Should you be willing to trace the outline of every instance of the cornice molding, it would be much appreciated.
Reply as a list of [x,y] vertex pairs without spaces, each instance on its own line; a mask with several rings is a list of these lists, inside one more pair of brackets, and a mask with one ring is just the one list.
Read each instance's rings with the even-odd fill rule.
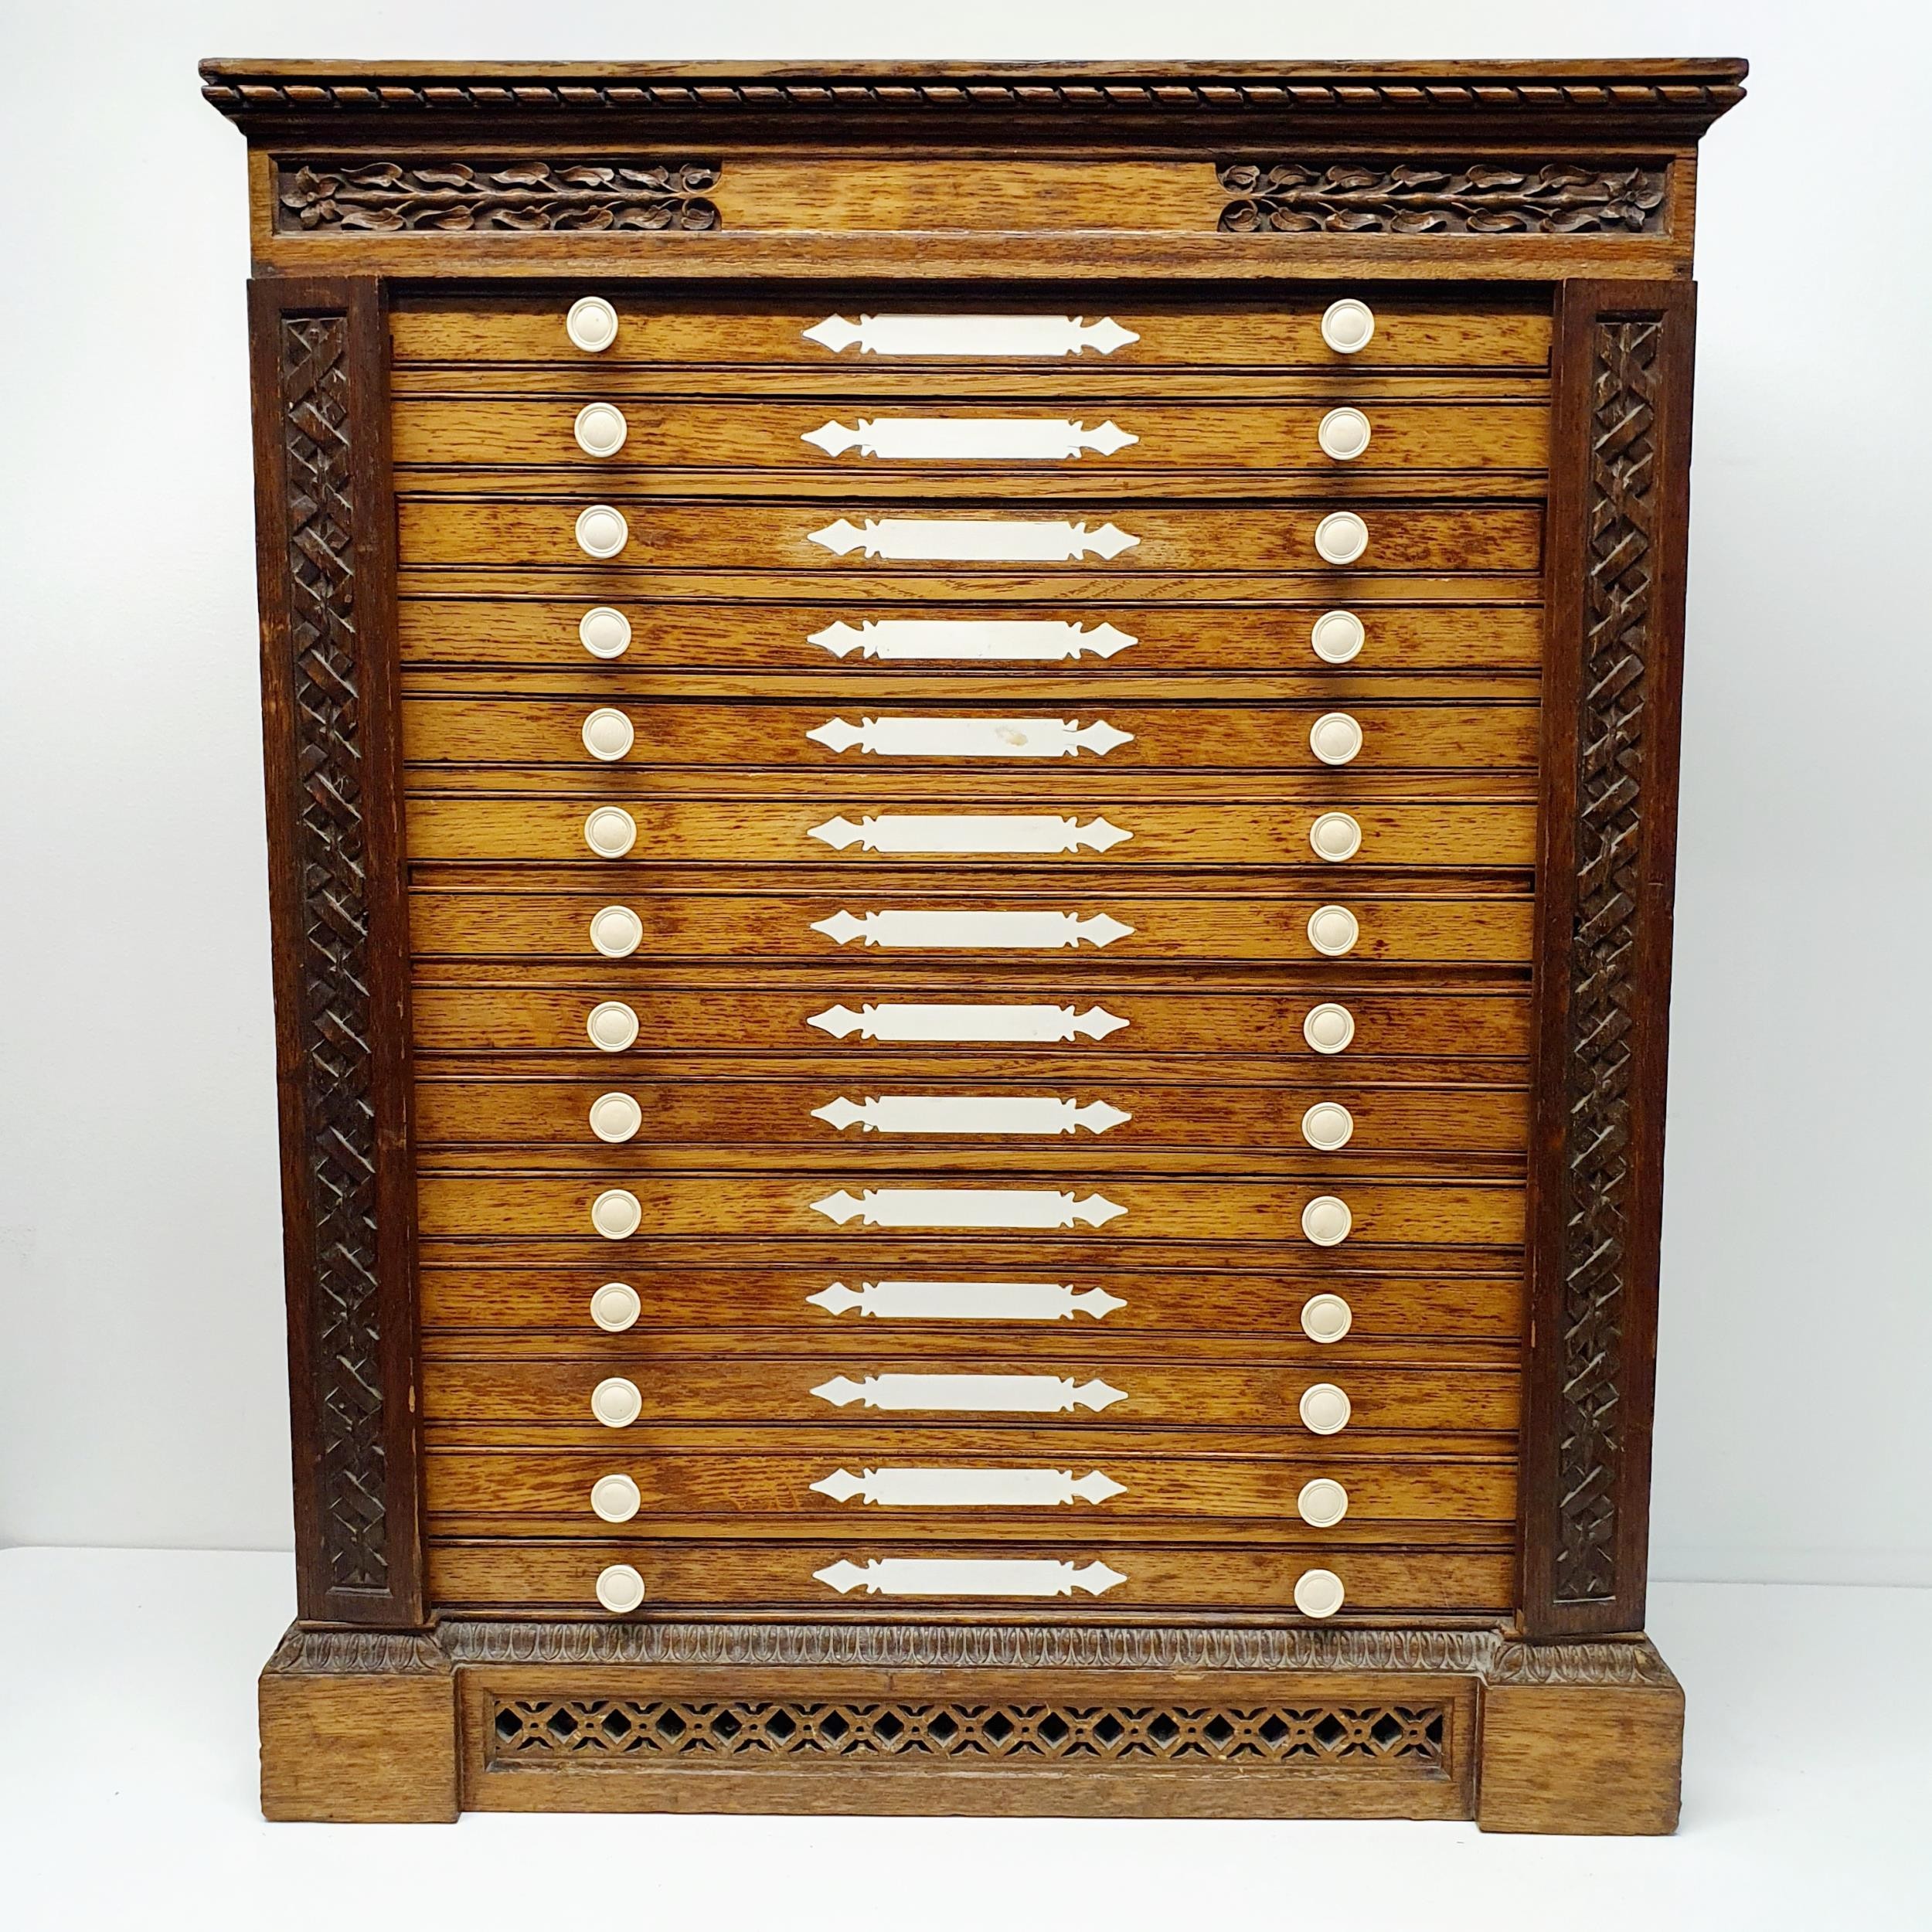
[[869,138],[992,139],[1015,145],[1050,137],[1137,134],[1207,143],[1235,124],[1251,135],[1271,129],[1390,134],[1403,126],[1512,140],[1557,124],[1665,144],[1692,141],[1743,97],[1747,64],[1741,60],[1143,66],[1070,64],[862,63],[811,69],[771,65],[619,63],[345,63],[216,60],[200,64],[205,98],[252,134],[274,134],[285,128],[434,121],[583,128],[602,124],[611,134],[679,125],[756,134],[862,129]]

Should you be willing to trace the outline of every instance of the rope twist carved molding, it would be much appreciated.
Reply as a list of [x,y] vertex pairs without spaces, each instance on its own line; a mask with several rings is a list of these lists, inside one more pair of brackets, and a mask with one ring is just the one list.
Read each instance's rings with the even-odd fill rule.
[[1661,232],[1668,194],[1668,167],[1591,162],[1421,162],[1291,160],[1226,163],[1216,168],[1221,188],[1238,196],[1223,208],[1219,230],[1236,233],[1369,232],[1400,235]]
[[715,230],[723,226],[719,210],[706,196],[720,179],[716,165],[696,162],[505,162],[492,168],[451,160],[410,163],[323,158],[281,167],[277,180],[277,226],[283,232],[328,230],[445,232]]
[[330,1587],[379,1590],[387,1587],[386,1462],[377,1288],[376,1131],[371,1060],[355,556],[352,496],[348,316],[336,314],[284,317],[278,336],[282,436],[287,488],[287,567],[295,750],[294,859],[298,906],[302,1088],[314,1284],[310,1352],[315,1380],[320,1539]]
[[486,1748],[491,1764],[618,1764],[641,1760],[793,1758],[1068,1763],[1248,1763],[1311,1767],[1355,1763],[1389,1767],[1410,1775],[1439,1775],[1444,1758],[1448,1713],[1443,1705],[1258,1706],[1107,1705],[912,1701],[813,1702],[604,1698],[495,1699],[486,1723]]
[[1647,675],[1652,648],[1653,522],[1656,509],[1655,401],[1662,376],[1662,321],[1647,318],[1599,321],[1594,332],[1583,641],[1576,832],[1577,900],[1571,944],[1571,997],[1566,1059],[1556,1597],[1569,1603],[1613,1601],[1617,1594],[1618,1504],[1625,1447],[1621,1392],[1626,1370],[1624,1312],[1631,1184],[1630,1115],[1642,836]]

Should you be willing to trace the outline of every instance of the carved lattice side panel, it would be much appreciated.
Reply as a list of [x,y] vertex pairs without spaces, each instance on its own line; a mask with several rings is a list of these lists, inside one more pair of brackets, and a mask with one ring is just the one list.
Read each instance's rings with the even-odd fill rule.
[[1281,1766],[1386,1765],[1412,1774],[1439,1775],[1445,1762],[1448,1708],[1442,1704],[1288,1706],[1100,1706],[1073,1707],[1031,1703],[709,1702],[624,1699],[495,1699],[491,1707],[486,1744],[491,1764],[789,1758],[1270,1764]]
[[349,389],[349,319],[345,314],[284,316],[279,333],[282,442],[288,501],[287,562],[295,744],[294,856],[300,903],[301,1039],[315,1287],[311,1303],[319,1421],[317,1478],[323,1549],[331,1587],[383,1590],[388,1580],[384,1522],[387,1482],[381,1380],[376,1189],[376,1124],[372,1067],[359,651]]
[[1598,322],[1592,341],[1582,679],[1580,697],[1563,1217],[1556,1597],[1573,1603],[1614,1597],[1624,1436],[1625,1293],[1631,1243],[1631,1111],[1644,821],[1647,696],[1653,645],[1654,520],[1659,464],[1654,439],[1664,325],[1659,318]]

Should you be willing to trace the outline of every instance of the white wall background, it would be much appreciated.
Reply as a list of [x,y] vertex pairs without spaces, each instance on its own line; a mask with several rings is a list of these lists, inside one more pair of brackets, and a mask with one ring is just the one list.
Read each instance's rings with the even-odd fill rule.
[[1928,1127],[1932,791],[1923,751],[1932,677],[1926,583],[1932,392],[1923,77],[1932,56],[1932,13],[1917,4],[1396,0],[1345,8],[1223,0],[1208,15],[1124,1],[982,0],[961,13],[864,0],[809,9],[748,0],[677,15],[597,0],[543,9],[502,0],[336,0],[326,16],[274,0],[9,8],[2,26],[0,549],[5,570],[0,854],[0,1542],[284,1547],[290,1531],[245,379],[243,144],[197,97],[197,56],[1138,58],[1747,54],[1753,94],[1706,141],[1700,215],[1701,342],[1655,1521],[1655,1569],[1668,1577],[1932,1582],[1932,1134]]

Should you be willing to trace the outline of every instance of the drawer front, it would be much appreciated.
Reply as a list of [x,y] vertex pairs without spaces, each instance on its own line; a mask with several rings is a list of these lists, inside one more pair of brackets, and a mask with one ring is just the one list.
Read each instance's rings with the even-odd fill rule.
[[422,1318],[437,1348],[462,1349],[479,1332],[519,1332],[543,1347],[558,1342],[619,1345],[624,1334],[664,1335],[672,1348],[734,1352],[773,1345],[887,1349],[899,1359],[961,1351],[1025,1364],[1068,1335],[1091,1357],[1132,1352],[1156,1335],[1167,1357],[1232,1352],[1318,1366],[1345,1340],[1351,1351],[1417,1338],[1512,1345],[1520,1332],[1524,1290],[1519,1272],[1494,1267],[1486,1272],[1427,1265],[1406,1273],[1364,1267],[1345,1253],[1268,1257],[1277,1264],[1246,1275],[1200,1261],[1080,1261],[1043,1267],[1037,1248],[975,1249],[975,1269],[927,1266],[914,1246],[873,1244],[861,1269],[794,1260],[736,1264],[716,1254],[668,1267],[664,1257],[594,1254],[576,1264],[512,1267],[463,1257],[457,1243],[432,1243],[420,1277]]
[[[1332,869],[1329,895],[1133,890],[1124,879],[1077,891],[1062,883],[1018,890],[963,892],[956,879],[926,885],[854,877],[842,889],[739,891],[678,886],[631,866],[605,864],[600,889],[515,891],[502,874],[485,891],[418,888],[410,893],[411,940],[418,956],[464,960],[546,958],[595,964],[593,922],[612,906],[636,913],[634,959],[825,962],[843,956],[885,970],[955,964],[1039,966],[1060,996],[1078,998],[1087,971],[1147,961],[1325,964],[1309,931],[1311,922],[1330,904],[1348,911],[1356,934],[1336,973],[1355,976],[1364,965],[1528,965],[1532,941],[1532,906],[1527,893],[1486,897],[1393,896],[1352,889],[1345,869]],[[632,930],[621,921],[617,944]]]
[[[1189,1458],[1097,1451],[1087,1468],[1032,1467],[1012,1453],[992,1457],[875,1428],[855,1430],[812,1451],[744,1453],[631,1447],[620,1440],[605,1451],[436,1449],[426,1459],[426,1498],[432,1534],[499,1535],[512,1527],[546,1536],[607,1538],[611,1526],[592,1504],[593,1487],[615,1474],[636,1488],[634,1521],[658,1526],[725,1518],[760,1536],[894,1537],[996,1528],[1003,1534],[1117,1537],[1124,1522],[1146,1521],[1165,1529],[1197,1519],[1301,1527],[1301,1495],[1311,1481],[1340,1485],[1344,1515],[1325,1527],[1373,1537],[1389,1524],[1490,1532],[1512,1521],[1515,1506],[1515,1470],[1508,1460],[1374,1460],[1250,1455]],[[1306,1506],[1325,1519],[1338,1503],[1321,1492]],[[628,1494],[604,1507],[631,1506]]]
[[[1260,1547],[1202,1541],[1166,1546],[1103,1543],[1067,1548],[1048,1535],[981,1543],[911,1538],[884,1551],[865,1543],[730,1544],[614,1537],[597,1541],[431,1539],[427,1553],[430,1594],[451,1611],[523,1610],[601,1617],[595,1586],[604,1568],[622,1563],[640,1573],[645,1610],[763,1607],[915,1614],[944,1606],[1027,1607],[1066,1615],[1123,1609],[1153,1611],[1213,1608],[1292,1613],[1295,1583],[1308,1568],[1329,1568],[1342,1577],[1349,1611],[1502,1613],[1512,1597],[1514,1558],[1510,1549],[1440,1550],[1388,1546],[1338,1549],[1318,1532],[1298,1543]],[[989,1561],[1026,1568],[982,1569]]]
[[[1411,1077],[1400,1070],[1409,1059],[1522,1061],[1529,1049],[1529,1004],[1523,992],[1383,992],[1354,984],[1318,984],[1294,992],[1175,989],[1114,975],[1082,973],[1080,992],[1043,1000],[1022,982],[978,978],[969,990],[938,979],[869,975],[858,987],[822,978],[795,988],[668,985],[647,967],[601,960],[560,983],[537,978],[546,968],[464,968],[462,983],[419,980],[413,999],[418,1052],[434,1055],[561,1054],[587,1058],[619,1080],[655,1055],[767,1053],[808,1060],[828,1078],[870,1078],[882,1059],[961,1078],[999,1056],[1077,1079],[1128,1057],[1215,1056],[1216,1080],[1280,1080],[1284,1059],[1298,1063],[1304,1077],[1379,1081]],[[638,1026],[628,1048],[598,1047],[588,1029],[591,1012],[611,1001],[628,1005]],[[1311,1022],[1318,1037],[1342,1045],[1321,1052],[1308,1037]],[[605,1039],[621,1039],[628,1023],[616,1016]],[[1315,1010],[1339,1007],[1326,1031]]]
[[[906,337],[864,325],[859,318],[883,313],[880,290],[871,287],[811,306],[781,301],[753,310],[653,289],[648,301],[610,293],[620,326],[608,349],[589,354],[573,345],[563,326],[564,301],[553,294],[524,301],[494,298],[488,308],[447,304],[430,298],[404,298],[389,319],[393,352],[399,363],[550,364],[570,369],[592,394],[615,372],[637,367],[689,369],[690,381],[733,365],[834,376],[840,386],[893,384],[911,369],[923,383],[935,370],[994,370],[1002,383],[1019,372],[1032,394],[1060,393],[1083,382],[1106,385],[1137,370],[1240,372],[1270,382],[1291,368],[1352,379],[1363,369],[1494,369],[1539,374],[1548,369],[1552,325],[1546,308],[1377,301],[1374,335],[1358,352],[1339,355],[1321,339],[1320,315],[1333,293],[1311,290],[1291,308],[1232,302],[1216,308],[1129,299],[1075,325],[1055,317],[1031,344],[1009,335],[995,345],[983,331],[906,350]],[[892,314],[946,314],[914,290],[889,297]]]
[[[401,553],[412,565],[581,566],[587,590],[647,573],[713,570],[995,576],[1019,566],[1057,565],[1090,573],[1103,568],[1114,585],[1155,572],[1215,572],[1235,557],[1250,573],[1327,571],[1339,586],[1346,575],[1317,548],[1317,529],[1335,507],[1290,502],[1259,509],[1073,499],[1051,516],[1033,514],[1021,485],[1006,498],[969,509],[868,502],[858,482],[847,495],[815,503],[674,502],[626,492],[621,479],[598,476],[555,496],[490,497],[404,492],[396,503]],[[1348,505],[1367,526],[1361,567],[1383,573],[1528,572],[1541,567],[1542,510],[1531,506],[1436,507],[1351,498]],[[578,547],[579,516],[594,504],[615,508],[625,526],[622,550],[598,561]],[[1003,587],[990,580],[981,595],[998,600]]]
[[[1185,806],[1139,798],[1020,797],[1012,782],[975,774],[951,798],[857,797],[852,790],[806,801],[716,797],[664,801],[616,778],[604,791],[563,797],[417,792],[407,802],[409,849],[420,861],[586,862],[633,865],[808,865],[865,873],[906,864],[995,866],[1021,886],[1050,869],[1054,859],[1111,872],[1160,865],[1308,867],[1337,878],[1376,866],[1523,869],[1535,863],[1536,818],[1533,804],[1498,803],[1272,804],[1250,799]],[[608,808],[620,812],[614,852],[593,849],[591,815]],[[1346,858],[1332,861],[1317,848],[1327,826],[1336,826]]]
[[[1038,784],[1043,771],[1277,771],[1327,781],[1341,791],[1357,774],[1438,770],[1528,774],[1537,767],[1539,716],[1533,704],[1401,705],[1374,702],[1260,707],[1095,704],[1082,715],[1007,704],[909,706],[882,692],[835,711],[825,703],[631,703],[604,696],[526,702],[482,697],[410,698],[403,707],[405,759],[416,766],[563,767],[570,782],[602,769],[777,767],[825,772],[949,769]],[[587,734],[611,755],[594,757]]]
[[[1022,473],[1015,481],[1075,470],[1085,488],[1117,472],[1304,471],[1328,478],[1387,471],[1540,471],[1548,461],[1547,408],[1544,403],[1364,398],[1353,412],[1366,426],[1366,446],[1342,461],[1324,449],[1321,434],[1331,407],[1321,400],[1178,403],[1124,399],[1105,410],[1056,415],[1037,403],[964,403],[948,396],[843,404],[775,397],[750,406],[737,399],[689,400],[604,381],[596,399],[617,411],[624,440],[591,466],[597,476],[631,476],[641,472],[771,471],[773,480],[920,471],[923,485],[956,493],[980,488],[987,474]],[[564,376],[555,399],[454,396],[400,399],[394,409],[393,460],[401,469],[451,468],[587,469],[575,427],[582,385]]]

